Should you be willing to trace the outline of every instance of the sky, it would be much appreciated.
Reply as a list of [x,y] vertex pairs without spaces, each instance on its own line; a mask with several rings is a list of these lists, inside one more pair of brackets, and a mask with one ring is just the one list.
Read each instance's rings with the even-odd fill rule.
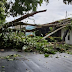
[[[29,18],[31,19],[26,19],[21,21],[24,22],[28,21],[28,23],[37,24],[44,24],[52,22],[57,20],[64,19],[70,17],[72,17],[72,5],[65,5],[63,2],[63,0],[49,0],[49,2],[47,6],[45,2],[43,2],[42,6],[38,6],[37,11],[47,9],[47,11],[45,12],[39,13],[35,15],[32,17]],[[6,20],[6,22],[9,22],[18,18],[20,17],[18,16],[19,17],[14,17],[14,18],[10,16],[11,17],[7,17]],[[66,14],[66,10],[67,12],[67,17]]]

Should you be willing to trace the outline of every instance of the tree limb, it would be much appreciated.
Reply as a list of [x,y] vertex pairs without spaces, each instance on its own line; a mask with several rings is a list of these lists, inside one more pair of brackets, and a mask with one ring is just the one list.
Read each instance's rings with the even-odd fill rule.
[[3,26],[3,28],[7,28],[12,26],[23,25],[28,25],[35,26],[39,26],[41,25],[31,24],[21,22],[17,22],[13,24],[8,24]]
[[26,18],[34,15],[35,14],[42,12],[46,12],[48,10],[40,10],[42,11],[38,11],[31,13],[27,14],[13,21],[12,22],[12,23],[22,21],[20,20],[26,19]]
[[38,11],[31,13],[27,14],[13,21],[7,23],[1,26],[0,25],[0,30],[2,30],[2,28],[6,28],[12,26],[13,23],[14,25],[18,23],[16,22],[22,21],[20,20],[26,19],[26,18],[34,15],[35,14],[42,12],[46,12],[48,10],[40,10],[42,11]]
[[[3,32],[14,32],[18,31],[19,33],[19,31],[24,32],[25,30],[21,29],[22,30],[18,29],[13,29],[9,28],[2,31]],[[32,32],[36,30],[34,29],[30,30],[26,30],[26,33],[27,32]]]
[[64,27],[61,27],[50,33],[44,37],[40,40],[37,42],[41,41],[46,38],[60,30],[66,27],[67,26],[62,26]]

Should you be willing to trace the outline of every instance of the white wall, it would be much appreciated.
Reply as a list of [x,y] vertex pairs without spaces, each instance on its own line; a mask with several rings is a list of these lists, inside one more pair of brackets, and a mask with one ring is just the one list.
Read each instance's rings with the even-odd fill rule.
[[[69,32],[68,32],[66,37],[65,38],[65,43],[70,44],[72,44],[72,29],[69,34]],[[61,37],[63,37],[64,33],[65,30],[66,32],[66,29],[62,29],[61,32]],[[70,33],[70,40],[68,40],[68,36]]]

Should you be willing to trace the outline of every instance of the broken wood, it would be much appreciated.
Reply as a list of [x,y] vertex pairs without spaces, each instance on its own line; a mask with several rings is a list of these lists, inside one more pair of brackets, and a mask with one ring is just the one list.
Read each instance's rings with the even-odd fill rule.
[[62,26],[64,27],[61,27],[50,33],[44,37],[40,40],[38,42],[43,40],[44,39],[45,39],[51,35],[62,29],[66,27],[67,26]]

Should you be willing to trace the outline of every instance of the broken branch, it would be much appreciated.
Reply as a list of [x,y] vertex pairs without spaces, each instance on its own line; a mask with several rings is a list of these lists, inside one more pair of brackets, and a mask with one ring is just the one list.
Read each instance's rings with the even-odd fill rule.
[[67,26],[62,26],[64,27],[61,27],[50,33],[44,37],[40,40],[37,42],[41,41],[46,38],[60,30],[66,27]]
[[14,25],[19,23],[18,22],[22,20],[27,18],[28,17],[33,16],[35,14],[42,12],[46,12],[48,10],[40,10],[42,11],[38,11],[31,13],[27,14],[13,21],[9,22],[5,24],[0,27],[0,30],[2,30],[2,28],[7,28],[13,25],[14,23]]

